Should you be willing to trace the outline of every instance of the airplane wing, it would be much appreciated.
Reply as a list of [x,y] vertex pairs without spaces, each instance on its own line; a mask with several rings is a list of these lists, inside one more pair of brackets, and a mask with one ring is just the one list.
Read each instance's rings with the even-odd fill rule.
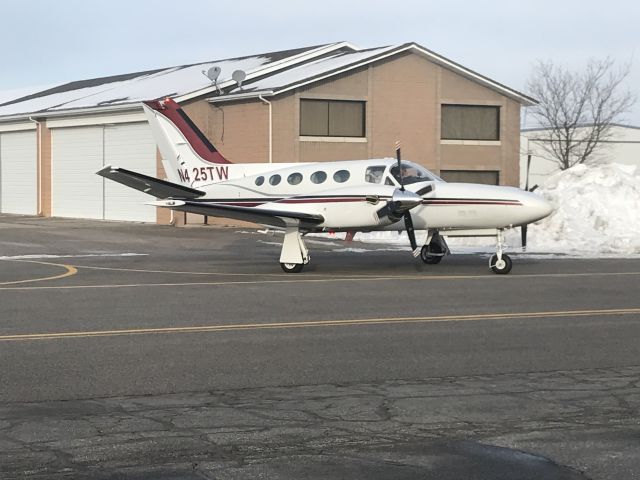
[[95,173],[104,177],[129,187],[143,192],[158,198],[164,199],[168,198],[191,199],[197,198],[203,196],[205,192],[173,183],[121,168],[117,168],[109,165]]
[[317,214],[313,214],[301,212],[284,211],[273,209],[266,209],[254,207],[236,206],[186,200],[161,200],[154,202],[150,202],[147,204],[161,207],[165,207],[180,211],[210,216],[230,218],[265,225],[283,228],[294,225],[303,228],[314,228],[319,224],[324,222],[324,216]]

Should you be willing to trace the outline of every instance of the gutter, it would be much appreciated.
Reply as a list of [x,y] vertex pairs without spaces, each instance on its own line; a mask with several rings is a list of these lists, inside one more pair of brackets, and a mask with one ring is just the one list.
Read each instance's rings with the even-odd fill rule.
[[207,102],[214,104],[219,103],[230,101],[242,100],[249,99],[259,99],[266,102],[262,97],[267,96],[274,96],[275,94],[273,90],[262,90],[264,91],[248,92],[235,94],[231,94],[218,97],[214,97],[207,99]]
[[272,138],[273,140],[272,133],[272,103],[264,99],[262,95],[257,96],[264,104],[268,105],[269,117],[268,125],[269,145],[269,164],[273,163],[272,156],[273,151]]

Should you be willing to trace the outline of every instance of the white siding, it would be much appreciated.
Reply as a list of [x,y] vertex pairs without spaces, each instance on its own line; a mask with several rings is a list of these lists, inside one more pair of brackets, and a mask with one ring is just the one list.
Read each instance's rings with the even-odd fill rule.
[[0,134],[0,212],[7,213],[33,215],[37,214],[37,137],[35,131],[26,131],[24,132],[5,132]]

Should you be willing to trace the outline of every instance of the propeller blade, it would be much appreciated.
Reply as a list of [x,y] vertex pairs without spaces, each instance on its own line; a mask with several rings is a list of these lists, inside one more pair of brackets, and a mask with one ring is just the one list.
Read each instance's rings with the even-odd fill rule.
[[527,243],[527,230],[528,224],[527,226],[526,224],[521,226],[521,240],[522,248],[525,249],[526,249]]
[[405,192],[404,183],[402,170],[401,163],[401,150],[400,141],[396,142],[396,156],[398,168],[398,173],[400,181],[400,190]]
[[415,235],[415,232],[412,220],[411,212],[407,211],[404,215],[405,226],[409,239],[413,252],[418,248]]

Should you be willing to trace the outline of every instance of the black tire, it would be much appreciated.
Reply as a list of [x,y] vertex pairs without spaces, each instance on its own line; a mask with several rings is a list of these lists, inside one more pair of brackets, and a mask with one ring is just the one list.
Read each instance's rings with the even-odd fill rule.
[[429,252],[429,247],[428,245],[424,245],[421,250],[420,256],[422,260],[425,264],[439,264],[443,257],[442,255],[431,255],[427,252]]
[[281,267],[284,272],[289,273],[300,273],[302,270],[304,265],[302,264],[288,263],[280,263]]
[[503,264],[497,263],[498,259],[497,254],[493,254],[490,260],[491,269],[494,273],[499,274],[507,274],[511,271],[512,267],[512,261],[510,257],[506,254],[502,254],[502,258]]

